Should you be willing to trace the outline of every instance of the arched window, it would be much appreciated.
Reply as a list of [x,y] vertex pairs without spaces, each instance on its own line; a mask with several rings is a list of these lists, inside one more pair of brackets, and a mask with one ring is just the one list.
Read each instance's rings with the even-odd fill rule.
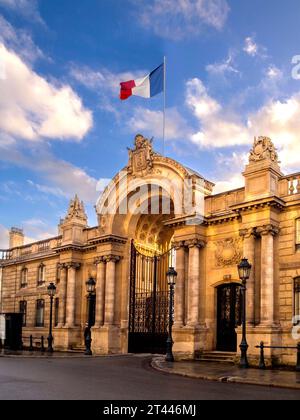
[[36,303],[36,327],[44,327],[44,313],[45,303],[43,299],[38,299]]
[[294,279],[294,310],[295,324],[300,324],[300,277]]
[[20,301],[19,306],[19,310],[21,314],[22,312],[23,316],[23,321],[22,326],[25,327],[26,327],[27,310],[27,302],[25,301]]
[[45,282],[45,275],[46,271],[45,270],[45,266],[44,264],[40,264],[40,266],[38,268],[38,286],[43,285]]
[[25,267],[23,267],[21,271],[20,286],[22,288],[23,288],[27,287],[28,281],[28,269]]
[[296,238],[295,236],[296,248],[299,249],[300,249],[300,218],[298,219],[296,219]]

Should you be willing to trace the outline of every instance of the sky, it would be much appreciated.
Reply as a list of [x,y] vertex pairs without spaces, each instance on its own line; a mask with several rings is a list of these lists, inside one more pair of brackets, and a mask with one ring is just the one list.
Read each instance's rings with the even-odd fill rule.
[[243,186],[242,172],[255,136],[270,136],[279,150],[282,170],[286,173],[300,172],[300,24],[300,1],[294,0],[87,0],[0,0],[0,249],[8,246],[8,231],[11,226],[23,228],[28,241],[43,239],[57,234],[57,224],[66,212],[69,200],[77,193],[85,203],[90,226],[97,224],[94,206],[99,194],[96,187],[100,179],[102,186],[127,164],[128,156],[127,147],[131,147],[137,132],[154,139],[155,151],[162,152],[162,122],[163,94],[149,99],[132,97],[125,101],[119,101],[119,83],[144,76],[161,64],[165,55],[167,60],[167,100],[166,155],[196,170],[216,184],[215,193]]

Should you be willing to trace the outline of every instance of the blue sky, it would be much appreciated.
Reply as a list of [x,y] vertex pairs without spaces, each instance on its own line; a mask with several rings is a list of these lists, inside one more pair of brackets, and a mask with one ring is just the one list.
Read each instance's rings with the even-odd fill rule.
[[243,181],[241,173],[255,135],[269,135],[278,147],[284,171],[297,172],[300,168],[300,148],[298,138],[300,130],[300,80],[292,76],[292,58],[300,54],[300,2],[296,0],[147,0],[18,0],[0,0],[0,247],[7,246],[7,229],[12,226],[23,227],[28,238],[39,239],[55,234],[59,218],[64,216],[70,198],[77,192],[86,204],[90,225],[97,224],[93,206],[97,197],[96,180],[110,178],[127,163],[127,146],[132,146],[134,135],[139,132],[154,138],[155,150],[162,151],[162,94],[150,100],[133,97],[123,103],[118,99],[119,82],[145,75],[161,63],[165,54],[167,58],[167,131],[166,154],[197,170],[216,184],[216,192],[241,186]]

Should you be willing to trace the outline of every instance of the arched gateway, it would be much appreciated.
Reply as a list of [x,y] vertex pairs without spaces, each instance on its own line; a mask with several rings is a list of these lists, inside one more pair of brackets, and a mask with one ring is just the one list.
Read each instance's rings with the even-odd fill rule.
[[[211,193],[212,184],[204,180],[200,175],[169,158],[163,157],[153,151],[152,142],[138,134],[135,139],[135,148],[129,151],[129,165],[118,173],[104,192],[96,206],[101,235],[123,239],[123,243],[116,251],[121,259],[119,263],[122,267],[121,279],[116,277],[116,282],[122,281],[123,286],[115,302],[117,306],[123,304],[120,309],[121,322],[124,327],[124,341],[128,340],[128,352],[165,352],[168,323],[168,289],[166,273],[170,266],[174,266],[180,271],[176,257],[180,244],[176,243],[176,231],[179,226],[184,226],[186,216],[190,227],[200,225],[203,220],[204,196]],[[179,272],[179,281],[183,282],[182,274]]]

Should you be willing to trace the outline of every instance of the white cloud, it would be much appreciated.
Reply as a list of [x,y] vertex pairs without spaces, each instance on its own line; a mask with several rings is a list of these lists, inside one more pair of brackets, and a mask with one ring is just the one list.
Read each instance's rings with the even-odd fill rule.
[[209,95],[207,90],[200,79],[193,79],[187,82],[186,93],[186,104],[191,109],[198,121],[200,126],[200,130],[192,135],[189,140],[196,144],[200,149],[208,148],[209,149],[226,148],[236,146],[251,146],[253,142],[253,137],[261,135],[270,136],[275,145],[279,150],[279,156],[282,163],[282,168],[286,171],[299,171],[300,161],[300,92],[293,95],[285,99],[277,100],[271,99],[263,106],[256,111],[246,114],[244,120],[240,120],[237,115],[238,111],[229,112],[217,101]]
[[36,241],[45,240],[57,236],[58,232],[57,226],[53,227],[48,225],[48,223],[43,220],[39,219],[32,218],[32,219],[25,220],[20,223],[26,235],[25,239],[25,243],[28,244]]
[[200,79],[195,78],[188,81],[186,87],[186,104],[192,111],[199,121],[201,128],[199,131],[191,136],[191,141],[196,144],[201,148],[219,148],[232,146],[249,144],[249,138],[247,130],[235,115],[227,115],[221,104],[209,95],[207,90]]
[[207,65],[206,68],[207,72],[211,74],[211,75],[220,76],[224,76],[229,73],[238,74],[240,74],[239,70],[237,70],[234,66],[233,59],[233,55],[229,54],[228,58],[226,59],[221,62]]
[[138,20],[142,26],[154,31],[154,33],[160,36],[176,40],[193,35],[197,35],[202,31],[204,27],[213,27],[214,29],[221,30],[226,22],[229,11],[227,0],[154,0],[150,2],[147,0],[132,0],[138,12]]
[[64,160],[56,158],[44,145],[40,145],[30,151],[24,148],[24,150],[16,143],[5,148],[1,143],[1,132],[0,134],[0,160],[25,168],[38,173],[45,184],[31,182],[31,185],[41,192],[58,197],[64,196],[70,199],[76,192],[84,202],[95,204],[97,198],[97,194],[96,190],[97,180],[89,175],[86,171]]
[[12,26],[1,14],[0,16],[0,43],[5,44],[8,48],[14,50],[26,63],[31,63],[38,59],[42,58],[46,58],[43,52],[34,43],[30,34],[26,30],[22,29],[17,29]]
[[267,70],[266,74],[269,79],[273,80],[277,79],[277,80],[282,78],[283,76],[283,74],[281,70],[275,66],[274,65],[270,65]]
[[9,135],[28,140],[39,140],[42,138],[68,140],[72,138],[79,141],[85,136],[92,126],[92,114],[90,110],[85,109],[80,98],[68,85],[60,86],[56,86],[34,72],[28,65],[23,62],[17,54],[7,49],[4,44],[0,44],[0,58],[4,65],[5,77],[0,82],[1,95],[0,98],[0,130]]
[[98,70],[94,70],[87,66],[80,67],[77,65],[72,65],[71,67],[70,74],[75,80],[83,85],[88,89],[96,91],[100,94],[104,91],[109,91],[115,93],[117,98],[120,88],[120,82],[132,80],[145,76],[148,72],[146,70],[133,72],[125,72],[113,73],[105,68]]
[[245,40],[245,42],[243,50],[249,55],[253,57],[257,55],[258,53],[258,46],[254,39],[251,37],[247,37]]
[[38,9],[38,1],[36,0],[0,0],[0,6],[1,6],[16,13],[41,24],[45,24],[44,23],[43,19],[42,19]]
[[216,160],[216,166],[221,169],[220,172],[220,176],[217,175],[213,180],[215,184],[214,191],[214,195],[222,192],[231,190],[243,187],[245,182],[242,173],[248,160],[248,153],[237,153],[235,152],[230,155],[219,154]]
[[0,249],[8,249],[9,245],[9,233],[8,229],[4,227],[4,226],[0,224]]
[[[142,107],[137,107],[134,111],[133,115],[128,121],[127,125],[131,132],[135,133],[139,132],[155,136],[153,137],[162,138],[163,128],[163,112],[150,110]],[[185,120],[181,115],[176,108],[170,108],[166,110],[166,140],[170,140],[183,139],[190,134],[190,131]]]

